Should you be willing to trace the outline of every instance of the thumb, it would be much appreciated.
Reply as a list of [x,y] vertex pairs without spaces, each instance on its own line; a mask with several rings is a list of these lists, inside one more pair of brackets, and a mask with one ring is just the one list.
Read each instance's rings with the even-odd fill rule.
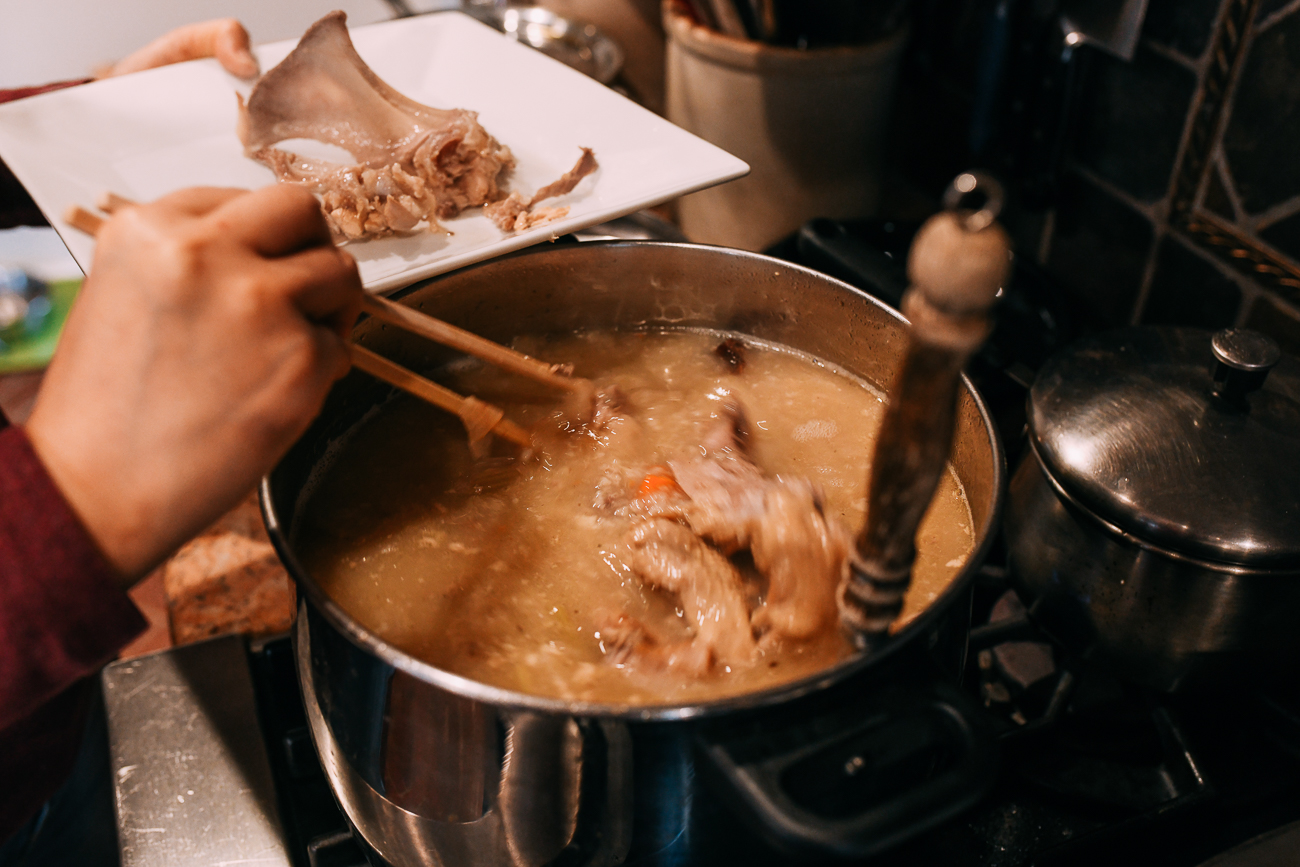
[[214,20],[183,26],[165,34],[113,66],[107,75],[116,76],[200,58],[216,57],[225,69],[236,76],[250,78],[258,73],[258,65],[249,48],[250,41],[247,31],[237,19],[228,18]]
[[259,72],[259,64],[250,49],[250,36],[242,24],[234,19],[226,19],[218,23],[222,25],[215,35],[213,46],[216,58],[227,71],[240,78],[249,79],[256,77]]

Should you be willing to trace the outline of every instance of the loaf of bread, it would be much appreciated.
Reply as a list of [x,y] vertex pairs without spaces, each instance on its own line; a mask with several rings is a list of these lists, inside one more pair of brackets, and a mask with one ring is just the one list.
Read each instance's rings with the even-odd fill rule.
[[227,633],[263,635],[286,631],[293,623],[296,601],[294,585],[281,564],[264,531],[254,495],[199,536],[187,543],[162,567],[173,643],[179,645]]

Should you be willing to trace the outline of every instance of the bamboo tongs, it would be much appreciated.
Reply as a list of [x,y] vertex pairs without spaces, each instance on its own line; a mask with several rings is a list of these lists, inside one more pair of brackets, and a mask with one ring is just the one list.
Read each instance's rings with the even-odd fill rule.
[[[567,375],[563,365],[549,364],[410,308],[381,297],[364,294],[361,311],[374,318],[473,356],[547,386],[579,395],[589,395],[595,393],[589,380]],[[530,448],[532,444],[530,433],[505,417],[503,409],[470,396],[462,396],[415,373],[354,342],[350,347],[352,366],[460,417],[473,444],[491,432],[523,448]],[[74,204],[64,215],[64,222],[93,237],[105,222],[105,218]],[[108,192],[99,197],[95,207],[108,214],[135,204],[131,199]]]

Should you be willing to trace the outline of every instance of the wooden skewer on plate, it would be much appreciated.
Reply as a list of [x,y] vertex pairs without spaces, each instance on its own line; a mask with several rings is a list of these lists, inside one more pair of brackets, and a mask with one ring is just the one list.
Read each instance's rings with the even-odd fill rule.
[[[552,365],[518,352],[415,310],[380,297],[365,294],[362,301],[362,311],[375,318],[456,349],[551,387],[579,394],[593,392],[589,380],[565,375],[562,365]],[[363,371],[460,417],[467,429],[471,443],[491,432],[524,448],[531,447],[531,438],[527,431],[504,417],[502,409],[472,397],[461,396],[357,344],[350,346],[352,364]],[[104,218],[74,204],[64,213],[64,221],[74,228],[92,236],[96,235],[105,222]],[[98,199],[97,208],[109,214],[136,203],[108,191]]]

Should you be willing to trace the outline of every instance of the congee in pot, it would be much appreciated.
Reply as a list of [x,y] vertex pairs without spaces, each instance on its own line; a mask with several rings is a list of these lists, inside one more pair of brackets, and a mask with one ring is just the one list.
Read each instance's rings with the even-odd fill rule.
[[[854,652],[838,626],[834,598],[846,549],[863,523],[868,467],[883,410],[882,392],[846,372],[791,349],[705,329],[519,338],[515,347],[547,361],[570,363],[600,391],[594,414],[515,376],[470,361],[437,376],[445,385],[502,407],[509,418],[536,431],[537,453],[523,460],[499,443],[492,455],[473,454],[459,420],[406,396],[396,396],[371,413],[339,444],[308,487],[294,542],[304,565],[335,602],[381,639],[441,669],[492,685],[541,696],[633,705],[688,704],[765,689],[824,670]],[[973,523],[959,481],[950,467],[921,526],[914,577],[900,625],[926,608],[960,570],[974,547]]]

